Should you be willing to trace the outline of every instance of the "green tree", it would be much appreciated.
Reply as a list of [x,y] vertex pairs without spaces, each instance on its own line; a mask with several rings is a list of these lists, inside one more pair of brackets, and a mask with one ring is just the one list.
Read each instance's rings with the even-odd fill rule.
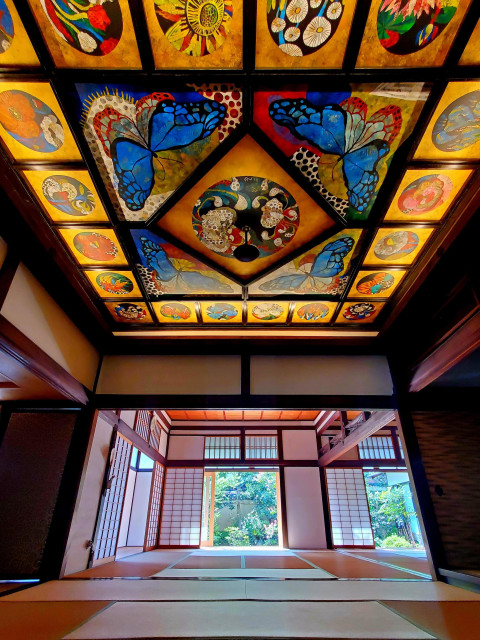
[[415,541],[410,524],[410,517],[416,514],[407,509],[404,492],[402,486],[391,486],[382,491],[375,490],[367,484],[367,495],[370,508],[371,520],[375,538],[382,540],[388,536],[402,534],[413,545]]

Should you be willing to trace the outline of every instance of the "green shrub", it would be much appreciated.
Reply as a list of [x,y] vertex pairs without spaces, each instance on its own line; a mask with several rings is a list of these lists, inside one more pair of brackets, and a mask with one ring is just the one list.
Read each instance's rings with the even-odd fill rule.
[[382,543],[382,547],[393,548],[411,548],[411,544],[406,538],[393,534],[384,539]]

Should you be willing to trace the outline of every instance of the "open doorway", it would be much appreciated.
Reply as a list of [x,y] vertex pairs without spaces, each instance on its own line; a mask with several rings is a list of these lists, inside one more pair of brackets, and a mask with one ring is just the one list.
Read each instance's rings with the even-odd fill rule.
[[424,547],[419,521],[414,504],[407,470],[395,470],[379,469],[364,472],[366,489],[375,544],[376,548],[394,549],[399,550],[403,549],[423,551]]
[[205,471],[202,525],[202,546],[215,547],[276,547],[281,546],[281,527],[279,527],[280,510],[279,499],[279,484],[278,471],[274,470],[240,471]]

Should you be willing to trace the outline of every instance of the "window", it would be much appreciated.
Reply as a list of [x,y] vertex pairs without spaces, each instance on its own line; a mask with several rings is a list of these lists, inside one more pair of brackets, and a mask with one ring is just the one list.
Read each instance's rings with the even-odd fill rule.
[[134,447],[133,448],[130,466],[133,470],[140,471],[152,470],[154,467],[154,460],[145,454]]
[[267,436],[246,436],[245,449],[245,459],[277,459],[278,455],[277,436]]
[[371,436],[373,437],[368,437],[358,445],[360,459],[396,459],[395,452],[393,445],[393,441],[391,436]]
[[141,410],[137,412],[135,424],[135,430],[142,438],[148,442],[149,437],[150,425],[152,419],[152,415],[150,411],[145,410]]
[[240,436],[206,436],[205,440],[204,459],[240,459]]

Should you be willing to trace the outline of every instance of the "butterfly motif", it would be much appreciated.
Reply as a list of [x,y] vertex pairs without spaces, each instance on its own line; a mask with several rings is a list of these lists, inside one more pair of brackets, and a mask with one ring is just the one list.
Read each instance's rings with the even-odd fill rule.
[[388,154],[391,144],[401,129],[402,117],[400,107],[390,105],[377,111],[367,120],[368,105],[359,98],[351,97],[338,104],[316,106],[305,99],[284,99],[274,101],[269,108],[270,117],[277,123],[288,128],[291,134],[298,138],[309,142],[323,153],[337,155],[342,162],[342,170],[349,201],[354,208],[360,212],[366,209],[374,195],[379,178],[377,168],[379,161]]
[[324,279],[334,277],[341,273],[344,268],[344,259],[352,249],[354,245],[354,240],[349,236],[345,236],[326,245],[316,256],[314,260],[310,272],[306,272],[288,275],[283,275],[266,282],[260,285],[260,289],[264,291],[279,291],[284,290],[300,293],[308,291],[316,292],[325,292],[325,284]]
[[154,274],[161,285],[167,283],[166,287],[169,292],[186,292],[197,293],[201,292],[232,293],[233,289],[230,285],[214,278],[195,271],[188,271],[177,268],[160,245],[145,237],[141,237],[140,241],[147,265],[153,270]]
[[223,121],[226,114],[226,106],[213,100],[182,103],[176,102],[170,94],[153,93],[137,101],[135,120],[122,114],[112,107],[107,107],[95,115],[93,125],[97,136],[101,142],[105,152],[112,160],[115,173],[118,183],[118,193],[130,211],[138,211],[142,209],[153,188],[155,179],[154,162],[168,159],[159,154],[166,151],[181,149],[196,141],[206,139]]

